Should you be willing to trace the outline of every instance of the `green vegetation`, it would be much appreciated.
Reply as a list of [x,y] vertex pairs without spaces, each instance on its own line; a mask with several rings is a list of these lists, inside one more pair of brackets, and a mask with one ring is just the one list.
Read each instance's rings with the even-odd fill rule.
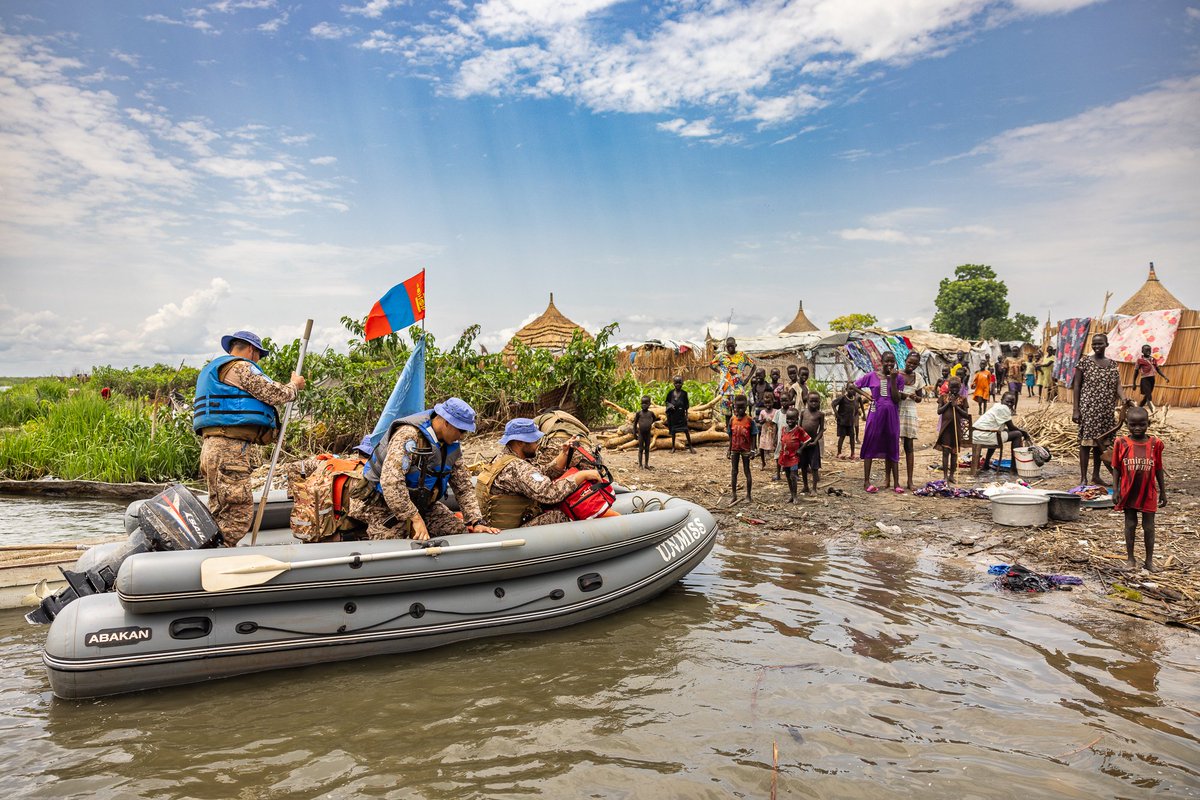
[[168,405],[153,406],[141,399],[116,398],[110,401],[101,399],[94,385],[42,408],[40,413],[17,430],[0,435],[0,475],[10,479],[33,479],[51,475],[59,478],[116,482],[148,481],[155,482],[194,476],[198,472],[199,441],[191,431],[190,414],[174,415]]
[[[609,399],[615,404],[632,411],[640,407],[641,398],[645,395],[649,395],[654,405],[664,406],[666,395],[674,387],[671,382],[658,381],[640,384],[629,373],[614,387]],[[690,406],[699,406],[712,400],[715,396],[715,384],[711,381],[703,383],[693,380],[684,381],[683,387],[688,393]]]
[[1008,287],[989,265],[966,264],[955,267],[955,279],[945,278],[941,280],[935,301],[936,311],[931,326],[933,331],[950,334],[965,339],[995,338],[1003,341],[1016,340],[1029,340],[1038,319],[1020,312],[1009,318]]
[[829,325],[830,330],[841,332],[855,330],[860,330],[872,327],[877,323],[878,319],[875,315],[864,313],[851,313],[830,320]]
[[10,389],[0,392],[0,428],[18,426],[44,415],[57,403],[67,398],[72,387],[79,385],[76,381],[52,378],[40,378],[38,379],[27,379],[22,383],[14,385]]
[[[48,379],[25,381],[0,395],[0,478],[33,479],[48,476],[118,482],[187,479],[198,475],[199,441],[192,431],[190,408],[198,369],[157,365],[124,369],[95,367],[89,381]],[[608,420],[603,401],[616,391],[617,348],[609,343],[616,324],[604,328],[593,340],[577,335],[559,357],[518,344],[512,358],[478,352],[479,327],[474,325],[445,350],[429,335],[426,346],[426,396],[430,402],[453,394],[464,398],[479,411],[482,429],[495,426],[518,414],[530,415],[570,393],[584,418],[596,425]],[[345,450],[373,428],[421,330],[417,328],[364,343],[361,320],[342,318],[351,338],[347,354],[329,350],[307,354],[304,372],[310,384],[298,400],[287,435],[286,450],[291,454]],[[278,349],[259,364],[270,377],[286,382],[295,366],[301,341],[274,346]],[[111,400],[100,399],[101,387],[112,389]]]

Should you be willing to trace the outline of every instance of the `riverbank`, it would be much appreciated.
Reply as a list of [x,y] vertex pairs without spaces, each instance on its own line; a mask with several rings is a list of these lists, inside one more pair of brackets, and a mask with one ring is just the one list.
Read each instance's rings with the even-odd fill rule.
[[[985,500],[924,497],[883,491],[871,496],[863,491],[862,462],[836,460],[836,436],[826,433],[825,457],[818,494],[800,497],[796,505],[789,504],[786,481],[773,481],[774,469],[761,470],[757,459],[753,465],[755,500],[730,506],[730,467],[723,447],[698,447],[696,453],[658,451],[651,454],[652,471],[638,469],[635,450],[604,453],[617,481],[635,487],[652,488],[694,499],[714,511],[723,530],[773,538],[808,538],[844,546],[932,553],[981,564],[1021,564],[1037,571],[1080,576],[1086,584],[1073,594],[1087,602],[1096,602],[1113,612],[1200,632],[1200,477],[1200,409],[1170,410],[1167,421],[1185,438],[1167,443],[1165,455],[1169,504],[1158,514],[1155,559],[1163,571],[1155,575],[1121,572],[1125,557],[1122,513],[1107,509],[1085,509],[1077,523],[1053,522],[1045,528],[1015,528],[993,524],[989,503]],[[921,432],[915,453],[914,487],[940,478],[940,453],[929,444],[935,437],[935,416],[924,405],[920,412]],[[1066,490],[1078,484],[1077,452],[1056,452],[1036,487]],[[999,477],[989,472],[975,479],[965,470],[959,470],[959,485],[981,488]],[[1113,586],[1132,588],[1137,595],[1119,596]],[[875,463],[875,481],[882,487],[882,463]],[[1017,409],[1027,413],[1038,407],[1035,401]],[[1136,553],[1143,554],[1140,530]]]

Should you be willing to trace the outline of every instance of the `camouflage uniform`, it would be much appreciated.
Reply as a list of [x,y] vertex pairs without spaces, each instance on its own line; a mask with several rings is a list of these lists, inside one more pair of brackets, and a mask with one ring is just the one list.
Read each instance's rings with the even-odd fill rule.
[[[554,469],[552,465],[543,472],[534,463],[517,458],[505,465],[496,477],[492,485],[492,494],[512,494],[532,499],[543,505],[557,505],[573,493],[577,488],[572,480],[560,481],[555,480],[563,471]],[[521,525],[522,528],[571,521],[564,513],[558,510],[548,510]]]
[[[367,539],[411,538],[412,534],[412,521],[419,513],[409,494],[406,477],[410,467],[409,443],[421,446],[428,445],[422,433],[410,426],[400,426],[393,434],[381,472],[382,497],[373,488],[369,497],[351,504],[350,514],[367,523]],[[431,538],[466,533],[466,524],[480,521],[482,516],[469,473],[460,458],[453,468],[449,480],[463,514],[463,519],[458,519],[450,509],[441,502],[435,502],[420,516],[425,523]],[[392,517],[396,523],[390,528],[385,524]]]
[[[202,441],[200,461],[200,468],[209,492],[208,504],[227,546],[234,546],[249,532],[255,512],[250,481],[251,473],[262,461],[258,445],[245,440],[219,435],[205,435]],[[245,390],[261,401],[273,405],[280,405],[295,399],[298,390],[290,384],[280,384],[253,370],[247,361],[233,361],[220,377],[223,382]]]

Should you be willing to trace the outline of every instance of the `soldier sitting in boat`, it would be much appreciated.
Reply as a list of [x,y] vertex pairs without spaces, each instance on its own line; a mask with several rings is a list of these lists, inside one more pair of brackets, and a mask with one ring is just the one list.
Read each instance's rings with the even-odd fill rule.
[[[368,495],[355,510],[355,515],[367,522],[367,537],[371,539],[411,538],[424,541],[431,537],[475,532],[498,533],[499,529],[484,524],[469,473],[461,462],[460,438],[475,429],[475,412],[465,401],[453,397],[427,411],[396,420],[372,454],[364,471]],[[461,520],[442,502],[449,487],[454,490],[462,512]]]
[[545,510],[543,506],[554,506],[565,500],[587,481],[598,481],[602,478],[596,469],[579,470],[563,480],[557,480],[565,471],[575,443],[580,439],[573,436],[542,472],[534,463],[543,434],[531,418],[515,418],[506,425],[500,444],[505,448],[480,474],[476,486],[478,503],[487,521],[492,525],[505,529],[568,522],[569,518],[560,510]]

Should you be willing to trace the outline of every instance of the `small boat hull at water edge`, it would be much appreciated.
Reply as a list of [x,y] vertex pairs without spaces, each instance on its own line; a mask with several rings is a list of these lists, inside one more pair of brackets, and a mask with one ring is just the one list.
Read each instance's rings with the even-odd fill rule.
[[[657,499],[666,503],[630,517],[644,517],[646,529],[657,527],[656,519],[680,519],[673,533],[634,549],[585,561],[546,562],[540,572],[500,571],[484,578],[446,577],[440,585],[414,581],[396,592],[235,604],[221,607],[196,601],[194,607],[149,613],[129,611],[115,592],[83,597],[67,606],[51,625],[43,657],[54,694],[64,698],[87,698],[229,677],[253,672],[427,649],[480,637],[554,629],[594,619],[648,601],[681,579],[705,558],[714,544],[718,526],[707,510],[690,502],[649,491],[622,496],[622,506]],[[546,533],[542,528],[506,531],[498,536],[470,535],[447,538],[448,544],[523,538],[529,542]],[[375,562],[392,565],[434,562],[428,568],[445,571],[454,554],[448,552],[438,557]],[[251,548],[275,555],[287,548]],[[571,523],[584,529],[603,520]],[[520,553],[522,546],[489,552]]]

